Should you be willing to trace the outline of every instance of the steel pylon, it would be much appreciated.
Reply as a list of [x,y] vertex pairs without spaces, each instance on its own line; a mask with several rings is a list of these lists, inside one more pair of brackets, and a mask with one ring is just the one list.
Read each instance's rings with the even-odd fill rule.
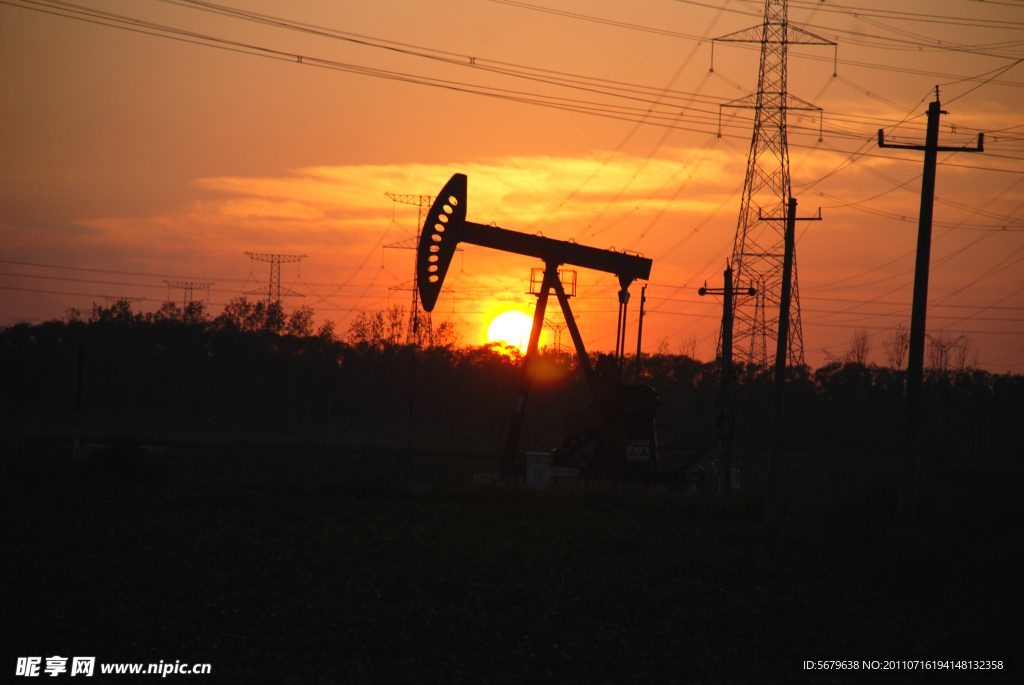
[[[731,263],[739,293],[744,293],[748,285],[757,289],[753,297],[741,294],[734,299],[733,350],[738,360],[764,368],[770,367],[777,337],[782,287],[785,221],[780,221],[785,215],[791,193],[786,118],[788,109],[820,111],[821,109],[787,93],[787,57],[789,44],[832,45],[836,44],[788,24],[786,0],[766,0],[763,24],[718,38],[714,42],[761,43],[758,92],[722,106],[754,109],[754,124]],[[795,254],[792,269],[790,320],[788,342],[788,361],[790,365],[804,365],[804,355]]]
[[268,302],[279,302],[282,295],[304,297],[302,294],[281,285],[280,267],[282,263],[300,262],[307,255],[289,255],[254,253],[246,251],[246,254],[251,260],[269,262],[271,266],[269,283],[267,287],[246,291],[246,294],[266,295]]
[[207,300],[209,300],[209,288],[216,283],[212,282],[195,282],[171,281],[165,279],[164,281],[168,288],[168,300],[170,300],[170,288],[179,288],[183,290],[183,307],[187,307],[189,303],[193,302],[193,289],[207,289]]
[[[421,347],[433,347],[433,334],[431,314],[422,309],[419,298],[419,292],[416,286],[418,275],[418,268],[414,261],[413,279],[410,283],[390,288],[394,290],[412,290],[412,299],[406,333],[406,344]],[[413,205],[418,207],[417,229],[415,238],[399,242],[385,247],[399,249],[416,249],[418,245],[425,218],[434,200],[434,196],[420,195],[403,195],[386,192],[386,196],[395,202]]]

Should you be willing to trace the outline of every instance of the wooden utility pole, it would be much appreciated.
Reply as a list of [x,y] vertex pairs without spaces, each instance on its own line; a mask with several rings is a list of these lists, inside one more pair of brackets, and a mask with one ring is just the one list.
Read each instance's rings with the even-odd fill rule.
[[[780,308],[779,313],[772,409],[772,422],[770,432],[770,445],[763,524],[770,529],[777,525],[778,496],[781,466],[781,442],[783,411],[783,398],[789,341],[792,266],[795,247],[795,230],[797,199],[790,197],[786,217],[778,217],[786,221],[784,240],[783,271]],[[819,217],[810,217],[804,220],[821,220],[819,209]]]
[[[720,289],[710,289],[705,286],[697,290],[699,295],[716,294],[723,295],[722,339],[719,383],[722,395],[722,407],[717,423],[719,442],[719,495],[728,496],[731,491],[731,471],[732,441],[735,423],[735,418],[732,411],[731,390],[733,371],[733,345],[732,341],[733,323],[733,272],[730,265],[724,271],[724,287]],[[750,296],[756,295],[756,291],[751,286],[746,293]]]
[[903,465],[898,508],[899,522],[905,528],[915,527],[916,512],[920,409],[923,380],[923,367],[932,221],[936,172],[937,151],[983,152],[984,134],[980,132],[976,148],[938,146],[939,116],[948,113],[941,110],[936,86],[936,101],[929,104],[925,145],[885,144],[883,129],[878,132],[878,147],[924,150],[924,165],[919,217],[919,223],[909,345],[906,390],[906,410]]
[[731,494],[731,472],[732,440],[735,424],[735,418],[732,411],[731,390],[733,371],[733,273],[731,267],[725,270],[724,275],[723,338],[720,382],[723,402],[720,424],[719,494],[726,497]]

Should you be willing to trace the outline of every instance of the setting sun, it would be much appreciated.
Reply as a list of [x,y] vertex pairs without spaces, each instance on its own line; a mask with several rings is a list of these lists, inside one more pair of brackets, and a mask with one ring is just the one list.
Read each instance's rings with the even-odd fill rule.
[[533,321],[532,317],[524,313],[515,311],[509,311],[494,317],[487,330],[487,339],[488,343],[502,342],[510,346],[519,348],[522,353],[526,353]]

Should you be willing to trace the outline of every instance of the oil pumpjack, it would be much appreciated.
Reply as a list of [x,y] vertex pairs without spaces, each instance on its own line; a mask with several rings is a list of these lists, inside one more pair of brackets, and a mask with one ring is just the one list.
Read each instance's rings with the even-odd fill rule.
[[525,473],[525,456],[516,454],[531,380],[531,366],[536,354],[549,294],[554,290],[573,342],[594,401],[588,409],[566,417],[567,439],[551,454],[551,467],[564,474],[586,479],[677,480],[677,474],[659,473],[655,413],[660,401],[655,390],[647,385],[625,385],[615,356],[601,354],[593,366],[582,340],[557,270],[559,266],[570,265],[614,274],[619,280],[620,325],[624,331],[625,305],[629,297],[628,287],[636,279],[648,280],[653,261],[638,255],[606,250],[467,221],[467,176],[455,173],[439,193],[426,218],[417,253],[419,295],[424,309],[430,313],[435,305],[458,243],[465,243],[537,258],[544,262],[544,272],[526,355],[521,368],[518,390],[501,459],[501,475],[504,479]]

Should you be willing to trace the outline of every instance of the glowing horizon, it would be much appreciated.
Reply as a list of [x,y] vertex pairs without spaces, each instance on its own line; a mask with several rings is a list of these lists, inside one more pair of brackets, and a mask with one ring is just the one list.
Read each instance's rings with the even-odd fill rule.
[[[457,0],[431,10],[397,0],[389,10],[310,3],[305,21],[420,46],[445,35],[445,49],[487,59],[632,84],[634,100],[601,96],[601,108],[622,105],[626,121],[246,56],[99,27],[3,6],[0,70],[4,70],[0,224],[4,321],[53,318],[110,294],[148,298],[139,307],[154,311],[167,294],[164,278],[215,282],[210,303],[215,311],[233,297],[267,284],[266,264],[250,264],[244,251],[310,255],[300,266],[284,266],[282,282],[307,296],[285,301],[288,308],[305,304],[344,333],[355,312],[411,304],[412,251],[387,248],[415,237],[417,207],[392,203],[384,193],[434,195],[455,171],[469,175],[468,219],[601,248],[637,250],[653,260],[643,349],[689,347],[695,335],[698,356],[712,358],[720,315],[712,298],[695,297],[700,284],[717,285],[733,244],[751,126],[750,112],[725,108],[718,138],[718,106],[756,87],[757,51],[722,47],[709,74],[709,42],[576,22],[523,9]],[[790,91],[823,108],[823,139],[818,141],[818,114],[789,113],[790,172],[802,215],[822,208],[823,222],[798,228],[797,269],[807,361],[815,368],[845,349],[859,328],[870,333],[870,361],[885,363],[882,341],[908,320],[922,161],[919,154],[875,148],[878,127],[899,143],[922,139],[921,115],[941,82],[944,110],[942,144],[972,144],[978,128],[989,131],[985,154],[940,157],[930,280],[929,334],[970,335],[986,369],[1024,369],[1024,325],[1018,263],[1024,195],[1019,129],[1024,102],[1015,71],[975,80],[1010,59],[934,48],[896,51],[849,42],[849,27],[836,25],[842,47],[835,79],[831,60],[806,47],[791,49]],[[330,59],[547,96],[583,99],[599,96],[477,69],[246,25],[172,6],[159,17],[141,5],[130,9],[151,19]],[[528,279],[536,261],[467,246],[454,259],[433,319],[455,322],[467,345],[483,340],[491,318],[505,310],[529,311]],[[650,26],[689,25],[711,37],[746,27],[751,17],[680,4],[623,6],[596,4],[581,10]],[[615,340],[616,286],[613,277],[581,270],[574,308],[588,350],[610,350]],[[984,42],[995,29],[936,26],[934,39]],[[790,7],[792,22],[829,22],[831,14]],[[999,6],[971,6],[986,17],[1008,17]],[[637,307],[630,306],[626,337],[635,340]],[[944,13],[960,13],[959,5],[940,3]],[[28,265],[100,269],[90,272]],[[448,31],[453,20],[467,30]]]

